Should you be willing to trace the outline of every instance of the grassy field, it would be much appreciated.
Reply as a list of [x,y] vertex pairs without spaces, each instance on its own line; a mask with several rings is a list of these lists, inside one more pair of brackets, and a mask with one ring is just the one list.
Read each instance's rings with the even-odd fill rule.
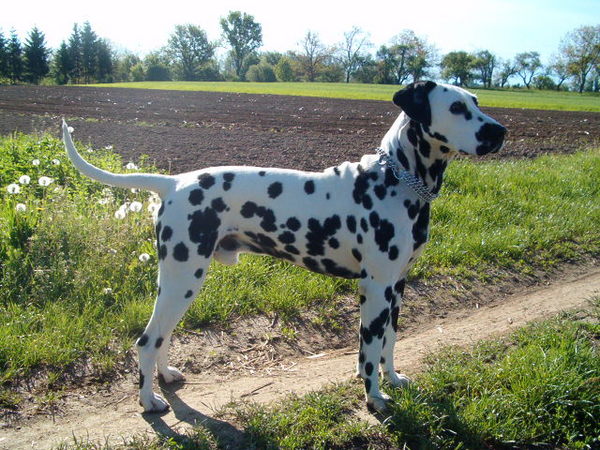
[[[0,382],[29,377],[45,367],[49,379],[59,378],[75,364],[86,361],[97,374],[109,373],[141,333],[151,313],[155,294],[156,256],[150,210],[157,208],[156,200],[147,193],[107,188],[79,175],[66,159],[61,142],[49,137],[19,136],[0,138],[0,318]],[[600,250],[600,148],[568,156],[547,156],[532,160],[473,164],[466,160],[458,161],[449,168],[442,197],[433,204],[431,241],[412,273],[412,277],[453,276],[458,282],[476,279],[484,280],[503,267],[526,272]],[[269,258],[245,256],[235,268],[214,263],[204,288],[183,320],[183,328],[194,328],[254,314],[279,314],[284,321],[294,320],[309,308],[332,320],[343,294],[355,292],[355,282],[323,276]],[[115,171],[127,171],[118,157],[108,150],[88,150],[87,157],[100,166]],[[152,169],[141,162],[142,171]]]
[[[261,83],[239,82],[132,82],[122,83],[90,85],[97,87],[110,87],[198,91],[285,95],[391,101],[393,95],[400,87],[396,85],[391,85],[328,83]],[[532,90],[470,89],[478,96],[481,106],[515,108],[580,111],[591,111],[600,112],[600,95],[596,93],[583,93]]]

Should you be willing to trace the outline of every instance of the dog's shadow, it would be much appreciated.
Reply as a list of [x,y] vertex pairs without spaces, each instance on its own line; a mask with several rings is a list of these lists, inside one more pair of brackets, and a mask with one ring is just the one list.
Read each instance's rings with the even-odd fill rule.
[[162,418],[169,411],[162,413],[143,413],[142,417],[152,428],[159,437],[165,437],[188,443],[194,439],[194,433],[189,431],[189,427],[186,427],[186,431],[182,431],[178,429],[178,425],[182,423],[188,424],[195,428],[202,427],[208,430],[217,440],[220,446],[226,448],[243,448],[243,444],[245,440],[245,433],[226,421],[220,420],[206,415],[188,405],[182,398],[177,395],[177,391],[181,389],[185,386],[185,382],[175,382],[168,385],[161,381],[159,385],[163,394],[169,403],[174,415],[178,422],[170,427]]

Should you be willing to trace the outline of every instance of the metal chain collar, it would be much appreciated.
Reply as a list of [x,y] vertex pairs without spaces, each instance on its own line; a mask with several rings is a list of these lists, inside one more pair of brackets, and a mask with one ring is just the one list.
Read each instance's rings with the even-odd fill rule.
[[399,168],[397,164],[385,150],[379,147],[375,150],[379,156],[379,165],[386,165],[392,172],[395,178],[403,182],[415,192],[416,194],[422,201],[430,203],[440,195],[432,193],[423,182],[423,181],[405,170]]

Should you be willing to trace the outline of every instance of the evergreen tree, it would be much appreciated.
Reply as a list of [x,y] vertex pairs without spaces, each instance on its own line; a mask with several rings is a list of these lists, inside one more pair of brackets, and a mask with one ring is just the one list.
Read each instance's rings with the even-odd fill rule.
[[73,71],[73,65],[69,48],[65,42],[63,41],[60,46],[55,55],[53,62],[53,76],[57,84],[67,84],[71,75]]
[[8,78],[8,42],[0,30],[0,82],[4,78]]
[[82,72],[82,50],[81,35],[77,24],[74,24],[73,31],[69,40],[68,49],[70,62],[69,67],[70,67],[69,78],[72,83],[79,83],[81,78]]
[[24,54],[25,74],[27,81],[38,85],[40,81],[48,74],[49,70],[48,57],[49,59],[49,51],[46,47],[45,38],[44,34],[35,26],[31,31],[24,47]]
[[96,46],[97,66],[95,76],[98,82],[113,82],[113,58],[111,49],[109,43],[104,39],[100,39],[96,42]]
[[23,80],[23,71],[22,48],[20,41],[15,30],[11,31],[11,36],[10,40],[8,44],[8,76],[13,84]]
[[85,83],[89,83],[93,81],[96,75],[97,63],[97,35],[92,29],[90,24],[87,20],[84,24],[81,34],[81,45],[82,67],[82,75]]

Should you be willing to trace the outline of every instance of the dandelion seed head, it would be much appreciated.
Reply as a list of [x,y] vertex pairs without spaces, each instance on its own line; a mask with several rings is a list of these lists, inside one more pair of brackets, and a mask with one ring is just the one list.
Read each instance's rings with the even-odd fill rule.
[[112,294],[112,292],[113,292],[111,288],[104,288],[103,290],[103,294],[108,295]]
[[46,176],[41,176],[38,181],[39,185],[44,187],[48,186],[55,181],[51,178]]
[[129,210],[133,212],[140,212],[143,206],[141,202],[137,201],[133,201],[129,206]]
[[150,259],[150,255],[146,253],[141,253],[138,258],[140,262],[145,263],[149,261]]
[[74,132],[74,128],[70,126],[68,126],[68,131],[69,133],[73,133]]
[[129,162],[125,167],[126,169],[131,170],[137,170],[138,168],[138,167],[135,163],[131,162]]
[[32,165],[34,166],[38,166],[40,165],[40,161],[39,159],[36,159],[32,160]]
[[127,214],[125,209],[119,209],[114,213],[115,218],[121,220],[125,218]]
[[26,205],[22,203],[18,203],[15,208],[17,212],[25,212],[27,210],[27,206]]
[[21,189],[19,185],[15,183],[11,183],[6,188],[9,194],[16,194],[20,193]]
[[30,183],[31,179],[28,175],[22,175],[19,179],[19,183],[23,185],[27,185]]
[[60,165],[61,163],[62,162],[58,159],[53,159],[52,162],[53,165]]

